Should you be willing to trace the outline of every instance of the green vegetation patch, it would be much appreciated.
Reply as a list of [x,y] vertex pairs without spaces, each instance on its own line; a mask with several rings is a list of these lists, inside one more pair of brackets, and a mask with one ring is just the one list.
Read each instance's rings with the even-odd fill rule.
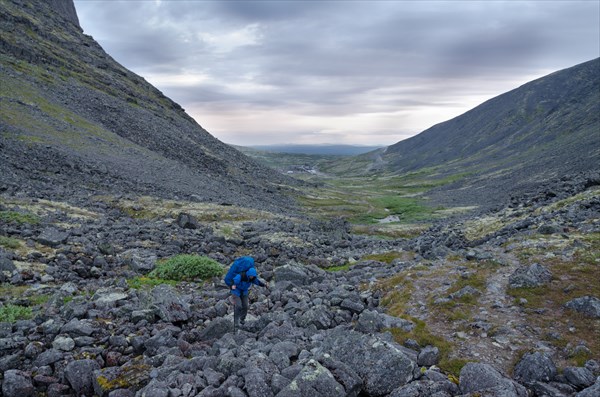
[[349,270],[350,266],[350,264],[348,263],[343,265],[337,266],[333,266],[324,268],[324,270],[332,272],[343,271]]
[[32,308],[23,306],[8,304],[0,307],[0,322],[6,322],[13,323],[19,320],[24,320],[32,318]]
[[375,254],[371,254],[366,256],[361,259],[365,260],[371,260],[388,263],[389,264],[396,259],[406,259],[407,254],[406,252],[391,251],[382,253]]
[[33,214],[7,210],[3,211],[0,211],[0,221],[7,223],[30,224],[37,224],[40,222],[40,218]]
[[12,249],[16,249],[21,247],[21,244],[19,240],[13,238],[2,236],[0,236],[0,246],[5,248]]
[[175,285],[177,284],[177,281],[158,278],[154,278],[143,276],[138,276],[127,280],[127,284],[128,284],[130,288],[137,289],[141,289],[152,288],[162,284]]
[[150,278],[180,281],[194,281],[200,279],[204,280],[213,277],[221,276],[224,272],[224,268],[221,264],[210,258],[204,256],[183,254],[171,258],[161,263],[148,275]]
[[448,374],[458,377],[462,368],[468,361],[461,359],[451,357],[451,353],[453,349],[453,344],[442,337],[437,336],[431,333],[428,329],[425,322],[416,318],[408,317],[407,319],[413,322],[416,326],[410,331],[405,331],[399,328],[393,328],[389,329],[393,336],[395,341],[403,345],[408,339],[412,339],[418,342],[420,346],[424,347],[428,345],[434,346],[438,348],[440,353],[440,358],[439,367]]

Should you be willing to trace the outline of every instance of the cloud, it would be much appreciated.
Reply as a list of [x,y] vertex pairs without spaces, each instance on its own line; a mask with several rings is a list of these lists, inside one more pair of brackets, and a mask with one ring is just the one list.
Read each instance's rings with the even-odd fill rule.
[[242,144],[323,142],[325,138],[346,143],[391,144],[464,112],[486,100],[543,75],[600,56],[600,3],[592,1],[496,1],[492,2],[436,1],[125,1],[74,0],[81,24],[117,61],[141,75],[182,106],[205,128],[223,141]]

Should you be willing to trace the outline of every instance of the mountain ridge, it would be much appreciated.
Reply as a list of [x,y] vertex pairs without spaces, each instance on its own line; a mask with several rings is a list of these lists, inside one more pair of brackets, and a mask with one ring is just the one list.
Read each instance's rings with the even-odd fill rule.
[[[1,97],[0,125],[3,144],[0,149],[7,160],[1,165],[3,190],[39,192],[56,190],[56,185],[89,186],[91,190],[126,191],[163,196],[193,197],[197,200],[229,203],[277,210],[296,206],[283,190],[285,185],[296,185],[300,183],[258,164],[212,136],[192,119],[182,108],[144,80],[112,59],[93,38],[82,33],[72,2],[16,1],[3,1],[0,11],[4,33],[0,39]],[[21,152],[30,152],[35,158],[45,158],[53,164],[53,171],[44,170],[45,163],[31,170],[32,164],[23,158]],[[86,172],[73,172],[78,167]]]

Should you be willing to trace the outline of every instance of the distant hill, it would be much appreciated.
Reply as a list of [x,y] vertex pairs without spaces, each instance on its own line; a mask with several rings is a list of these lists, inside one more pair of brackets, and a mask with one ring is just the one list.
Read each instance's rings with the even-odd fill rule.
[[284,144],[280,145],[259,145],[249,146],[249,148],[254,149],[271,152],[282,153],[315,155],[328,155],[347,156],[363,154],[380,148],[383,146],[363,146],[345,145],[329,144],[315,145],[293,144]]
[[494,98],[455,118],[436,125],[415,136],[381,150],[339,162],[333,169],[340,173],[347,169],[354,173],[389,173],[398,174],[418,172],[440,177],[461,174],[463,178],[438,190],[437,194],[462,202],[492,203],[526,191],[549,180],[584,172],[598,172],[600,168],[600,58],[548,75]]
[[172,197],[193,197],[198,200],[230,203],[263,208],[289,208],[292,203],[283,192],[283,185],[300,183],[258,163],[216,139],[200,126],[179,106],[142,78],[123,67],[110,57],[93,38],[82,33],[72,0],[0,1],[0,19],[3,23],[0,44],[0,191],[27,193],[36,196],[50,195],[71,198],[80,192],[93,193],[103,192],[148,194]]

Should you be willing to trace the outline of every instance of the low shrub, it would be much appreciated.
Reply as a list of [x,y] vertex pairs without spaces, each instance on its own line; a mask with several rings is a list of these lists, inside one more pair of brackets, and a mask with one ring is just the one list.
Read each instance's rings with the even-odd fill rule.
[[0,211],[0,221],[8,223],[12,223],[12,222],[20,224],[37,224],[40,222],[40,218],[34,214],[17,212],[15,211]]
[[19,320],[30,319],[32,316],[32,308],[28,307],[10,304],[6,304],[5,306],[0,307],[0,322],[6,322],[13,323]]
[[140,277],[135,277],[127,280],[127,284],[128,284],[130,288],[136,289],[151,288],[160,285],[164,284],[173,285],[177,284],[177,281],[172,280],[168,280],[160,278],[153,278],[142,276],[138,276]]
[[224,271],[223,266],[214,260],[205,256],[191,255],[184,254],[175,256],[159,264],[148,276],[152,278],[180,281],[191,281],[199,279],[206,279],[217,276],[221,276]]
[[21,245],[19,241],[19,240],[13,238],[2,236],[0,236],[0,246],[6,248],[12,249],[16,249],[20,247]]

